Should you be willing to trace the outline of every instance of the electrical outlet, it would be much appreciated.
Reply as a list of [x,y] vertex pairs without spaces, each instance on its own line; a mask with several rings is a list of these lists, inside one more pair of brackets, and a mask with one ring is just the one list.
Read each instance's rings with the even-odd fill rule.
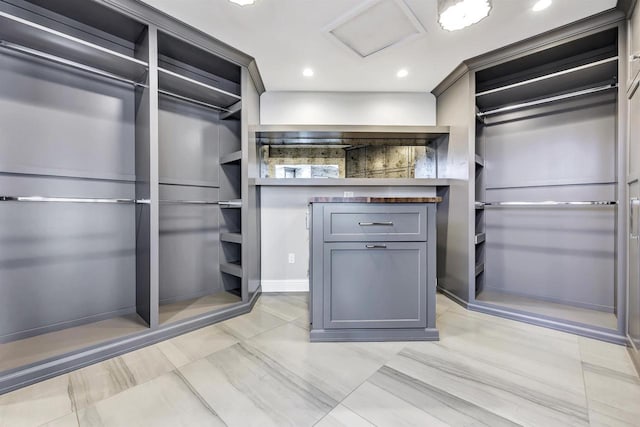
[[354,197],[354,192],[348,191],[344,191],[344,197]]
[[289,253],[288,256],[288,261],[290,264],[294,264],[295,262],[295,254],[293,253]]

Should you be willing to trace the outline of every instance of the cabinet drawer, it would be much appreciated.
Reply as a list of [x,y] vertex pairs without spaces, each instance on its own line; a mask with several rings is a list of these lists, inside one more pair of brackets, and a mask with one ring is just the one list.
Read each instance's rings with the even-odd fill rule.
[[427,209],[425,205],[412,204],[400,205],[378,204],[361,204],[357,205],[344,205],[324,206],[324,240],[328,242],[335,241],[427,241]]
[[324,329],[362,328],[424,328],[427,324],[427,242],[386,242],[370,242],[328,243],[324,245],[323,280],[324,300]]

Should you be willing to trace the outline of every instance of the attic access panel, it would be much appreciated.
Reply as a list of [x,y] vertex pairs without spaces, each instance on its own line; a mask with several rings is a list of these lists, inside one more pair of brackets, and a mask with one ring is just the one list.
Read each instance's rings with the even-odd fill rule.
[[330,36],[363,58],[367,57],[388,48],[401,44],[418,37],[427,32],[403,0],[374,0],[351,11],[328,26],[324,29]]

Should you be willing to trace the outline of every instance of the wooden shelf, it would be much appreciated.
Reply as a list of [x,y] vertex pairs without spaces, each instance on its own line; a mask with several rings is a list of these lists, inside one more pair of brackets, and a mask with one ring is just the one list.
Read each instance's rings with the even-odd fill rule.
[[172,71],[158,67],[159,88],[174,95],[221,108],[226,109],[240,100],[240,96],[190,78],[181,75]]
[[0,11],[0,39],[4,42],[3,47],[12,48],[12,45],[16,45],[14,49],[26,53],[30,50],[34,50],[32,55],[44,58],[48,55],[51,60],[61,63],[65,60],[72,61],[68,65],[80,68],[78,64],[106,72],[133,81],[140,81],[149,67],[146,62],[66,34]]
[[227,274],[237,277],[241,277],[243,276],[242,267],[239,262],[227,262],[229,263],[224,263],[220,264],[220,271]]
[[221,156],[219,161],[221,165],[230,164],[237,164],[241,162],[242,156],[242,151],[237,151]]
[[227,242],[241,244],[242,242],[242,234],[240,233],[221,233],[220,236],[220,240],[224,242]]
[[527,80],[522,81],[482,92],[476,94],[476,104],[482,112],[515,103],[524,102],[575,91],[592,87],[601,86],[608,83],[615,83],[618,72],[618,57],[616,56]]

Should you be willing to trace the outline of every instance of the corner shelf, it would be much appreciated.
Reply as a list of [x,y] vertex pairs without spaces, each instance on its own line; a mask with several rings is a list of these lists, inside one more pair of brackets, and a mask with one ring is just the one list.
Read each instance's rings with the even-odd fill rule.
[[179,74],[169,70],[159,67],[158,72],[159,86],[161,90],[170,95],[175,95],[209,105],[223,110],[227,110],[231,106],[239,101],[241,97],[237,95]]
[[[10,14],[0,11],[0,40],[3,47],[62,63],[66,60],[74,62],[134,81],[138,81],[147,73],[148,66],[146,62],[46,27]],[[76,64],[67,64],[79,68]]]
[[515,103],[538,99],[586,88],[615,82],[618,71],[618,56],[608,58],[553,73],[480,92],[476,94],[476,103],[480,110],[485,111]]
[[220,240],[223,242],[242,244],[242,234],[240,233],[221,233],[220,236]]
[[219,162],[221,165],[230,164],[238,164],[241,162],[242,156],[242,151],[237,151],[221,156]]
[[242,278],[243,274],[242,271],[242,267],[239,262],[227,262],[225,263],[221,263],[220,266],[220,271],[227,274],[237,277]]

